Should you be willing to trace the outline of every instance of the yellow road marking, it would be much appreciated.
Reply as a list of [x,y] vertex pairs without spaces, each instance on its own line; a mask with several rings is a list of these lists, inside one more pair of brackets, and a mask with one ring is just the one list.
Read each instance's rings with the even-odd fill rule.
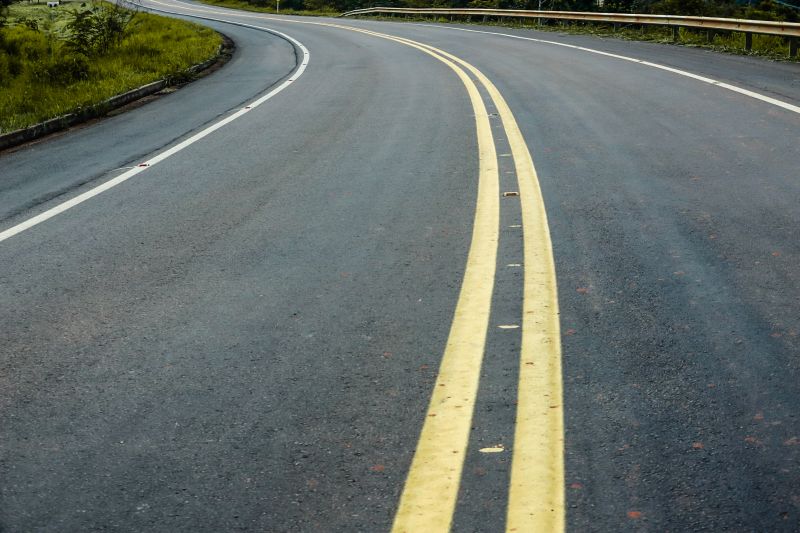
[[[392,532],[449,532],[452,522],[479,381],[489,320],[497,257],[497,245],[499,237],[499,180],[496,150],[488,114],[478,89],[464,71],[452,62],[415,43],[404,42],[438,59],[454,70],[466,87],[475,113],[479,156],[479,173],[478,194],[472,239],[461,289],[449,335],[423,427],[395,517]],[[363,32],[401,42],[398,38],[368,32]]]
[[260,17],[268,20],[325,26],[358,32],[402,43],[420,50],[443,62],[457,74],[467,89],[476,117],[480,164],[478,195],[473,235],[464,278],[447,344],[419,442],[395,518],[393,532],[445,532],[450,530],[468,438],[488,325],[496,260],[499,218],[497,158],[488,115],[477,87],[459,65],[471,72],[487,90],[499,113],[513,154],[519,186],[524,233],[524,295],[518,402],[506,529],[510,532],[560,532],[564,530],[563,422],[560,338],[556,279],[552,248],[544,203],[532,158],[511,110],[493,83],[474,66],[442,50],[404,38],[336,24]]
[[523,316],[517,411],[507,518],[507,531],[533,531],[562,532],[565,527],[564,474],[564,442],[560,330],[556,275],[551,241],[545,206],[532,158],[511,112],[501,95],[492,87],[489,91],[497,106],[505,126],[514,156],[520,190],[523,225],[524,259]]
[[517,123],[507,103],[495,85],[477,68],[453,55],[423,44],[469,70],[487,90],[500,115],[514,159],[521,200],[524,252],[523,316],[517,411],[506,529],[510,532],[562,532],[565,527],[563,414],[560,330],[556,275],[548,222],[543,198],[533,160]]
[[516,121],[504,98],[491,81],[471,65],[452,58],[474,74],[487,89],[501,117],[514,158],[520,191],[523,227],[524,257],[523,317],[517,412],[506,528],[510,532],[561,532],[565,529],[563,416],[561,353],[558,299],[555,266],[545,206],[533,160]]
[[515,120],[501,95],[492,95],[505,125],[514,156],[520,190],[523,225],[524,259],[523,316],[517,411],[507,518],[507,531],[526,531],[561,532],[565,529],[564,473],[564,443],[561,353],[558,300],[555,267],[545,207],[533,161]]

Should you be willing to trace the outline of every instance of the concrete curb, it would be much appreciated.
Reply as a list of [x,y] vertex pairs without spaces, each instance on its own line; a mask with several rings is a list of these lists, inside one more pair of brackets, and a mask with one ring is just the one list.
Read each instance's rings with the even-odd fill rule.
[[[32,126],[0,135],[0,151],[19,145],[55,132],[61,131],[75,125],[104,115],[110,111],[162,90],[167,87],[175,84],[175,78],[166,78],[145,85],[127,92],[112,97],[104,101],[74,113],[54,118]],[[205,70],[217,63],[223,57],[226,48],[224,44],[219,47],[216,55],[208,60],[188,68],[183,72],[188,75],[196,74]],[[223,40],[227,42],[227,38],[223,34]]]

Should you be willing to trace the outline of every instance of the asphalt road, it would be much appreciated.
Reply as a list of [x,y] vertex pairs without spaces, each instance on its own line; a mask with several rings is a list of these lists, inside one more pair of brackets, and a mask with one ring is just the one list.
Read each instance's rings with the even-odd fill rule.
[[[551,237],[532,229],[519,196],[498,198],[495,275],[476,285],[493,288],[478,386],[455,487],[452,531],[506,530],[512,458],[522,446],[516,431],[520,381],[528,367],[519,358],[532,268],[526,252],[532,242],[553,253],[558,290],[560,355],[564,429],[555,438],[564,477],[548,491],[566,496],[561,513],[570,531],[797,531],[800,527],[800,188],[800,114],[753,97],[650,66],[542,42],[464,31],[478,29],[340,19],[263,18],[172,1],[154,7],[274,29],[295,38],[311,52],[307,70],[298,72],[303,50],[264,30],[205,20],[237,43],[234,59],[218,72],[140,108],[0,155],[0,233],[126,172],[292,79],[292,84],[256,108],[106,192],[0,242],[0,531],[387,531],[396,517],[437,381],[477,242],[472,228],[494,160],[497,192],[522,191],[510,123],[474,72],[465,82],[445,63],[418,48],[330,23],[414,40],[466,60],[491,80],[508,103],[535,163]],[[622,54],[715,79],[796,106],[800,105],[800,66],[686,48],[517,30],[482,29]],[[468,83],[475,83],[493,133],[482,134]],[[480,157],[489,137],[497,158]]]

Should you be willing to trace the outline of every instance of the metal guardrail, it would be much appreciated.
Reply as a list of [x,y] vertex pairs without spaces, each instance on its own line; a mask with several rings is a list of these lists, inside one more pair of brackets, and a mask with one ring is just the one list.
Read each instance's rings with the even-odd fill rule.
[[733,31],[745,33],[745,49],[752,49],[752,34],[763,34],[787,37],[790,45],[790,56],[795,57],[798,51],[798,43],[800,36],[800,23],[705,17],[639,14],[550,11],[486,9],[470,8],[403,8],[375,7],[345,12],[340,17],[375,14],[394,15],[400,14],[421,16],[482,17],[486,20],[490,17],[501,19],[510,18],[580,21],[610,23],[617,25],[647,25],[664,26],[673,28],[673,36],[677,41],[679,28],[703,29],[709,31],[709,39],[712,39],[715,31]]

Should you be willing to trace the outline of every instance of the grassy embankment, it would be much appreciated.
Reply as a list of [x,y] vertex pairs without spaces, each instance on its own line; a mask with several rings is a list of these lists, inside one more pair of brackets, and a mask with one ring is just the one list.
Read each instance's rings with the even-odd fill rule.
[[75,112],[100,103],[113,96],[163,78],[184,76],[187,68],[215,56],[222,41],[220,36],[208,28],[178,20],[142,13],[113,15],[110,10],[118,8],[110,4],[72,1],[63,3],[57,8],[49,8],[44,4],[14,3],[4,14],[5,26],[0,28],[0,133],[23,128],[47,119]]

